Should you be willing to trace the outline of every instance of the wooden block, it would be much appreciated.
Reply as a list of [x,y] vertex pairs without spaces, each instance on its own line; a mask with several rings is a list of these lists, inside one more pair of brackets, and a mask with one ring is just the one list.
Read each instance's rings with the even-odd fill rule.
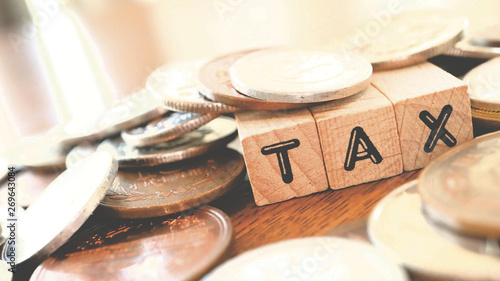
[[401,69],[373,73],[372,84],[392,102],[395,111],[403,159],[403,165],[405,172],[423,167],[433,159],[457,144],[469,140],[473,137],[470,103],[466,85],[460,80],[431,63],[425,63],[418,65]]
[[402,170],[402,160],[395,117],[392,105],[378,90],[371,86],[365,90],[355,95],[342,99],[311,107],[310,110],[317,123],[329,184],[332,189],[339,189],[400,174]]
[[310,112],[306,108],[297,110],[281,111],[249,111],[235,114],[246,165],[256,204],[260,206],[282,201],[296,197],[299,197],[328,189],[328,185],[317,131],[315,122]]

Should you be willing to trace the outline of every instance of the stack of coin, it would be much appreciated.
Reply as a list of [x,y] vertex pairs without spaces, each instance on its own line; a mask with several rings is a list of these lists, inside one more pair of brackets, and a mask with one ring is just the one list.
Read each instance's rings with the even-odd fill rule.
[[425,168],[417,181],[410,182],[392,192],[377,205],[370,217],[368,224],[368,232],[370,239],[374,245],[410,270],[414,275],[427,278],[448,278],[454,280],[498,280],[500,273],[500,192],[498,188],[500,159],[500,132],[481,137],[457,147],[442,155]]
[[474,125],[474,133],[476,136],[486,133],[495,131],[500,129],[500,78],[500,58],[495,58],[484,63],[473,69],[464,76],[464,82],[468,84],[471,103],[471,109]]

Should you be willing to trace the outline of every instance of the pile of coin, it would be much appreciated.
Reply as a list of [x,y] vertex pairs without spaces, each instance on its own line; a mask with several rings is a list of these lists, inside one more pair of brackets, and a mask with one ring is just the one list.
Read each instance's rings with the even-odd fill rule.
[[[361,92],[368,86],[372,72],[415,64],[447,51],[463,38],[467,20],[461,16],[442,11],[416,11],[395,16],[380,35],[365,41],[357,33],[347,36],[338,48],[281,47],[238,52],[203,61],[167,64],[154,71],[148,78],[145,89],[135,93],[100,115],[84,120],[73,120],[56,127],[43,136],[26,139],[7,150],[8,165],[27,170],[20,173],[27,183],[19,180],[19,193],[41,194],[18,201],[27,209],[25,214],[18,213],[20,227],[17,236],[16,263],[39,265],[30,280],[131,280],[200,279],[221,258],[231,242],[232,228],[229,218],[221,211],[205,205],[238,186],[246,175],[242,154],[225,146],[237,137],[235,119],[225,115],[244,110],[287,110],[342,98]],[[387,280],[408,280],[406,273],[395,261],[411,271],[442,277],[489,280],[499,275],[499,194],[494,184],[498,179],[500,136],[494,135],[465,144],[459,152],[446,154],[423,172],[418,184],[414,182],[400,188],[381,201],[370,218],[368,229],[372,241],[378,249],[362,243],[327,237],[290,240],[253,250],[223,264],[206,276],[203,280],[275,280],[283,277],[292,279]],[[482,71],[496,68],[496,59],[465,76],[472,90],[473,106],[479,110],[498,113],[498,107],[484,106],[480,97],[485,90],[496,95],[498,89]],[[13,254],[13,248],[3,246],[2,254],[6,262]],[[10,280],[4,264],[0,263],[1,280]],[[444,259],[454,261],[447,266],[439,261]],[[425,239],[425,243],[413,244],[415,239]],[[0,218],[2,230],[7,219]]]

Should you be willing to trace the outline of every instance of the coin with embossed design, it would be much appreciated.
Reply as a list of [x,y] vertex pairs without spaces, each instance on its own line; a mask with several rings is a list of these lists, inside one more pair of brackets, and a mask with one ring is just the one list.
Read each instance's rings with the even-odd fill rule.
[[104,150],[110,152],[118,161],[120,165],[124,167],[151,166],[174,162],[198,156],[207,152],[224,146],[230,142],[237,136],[236,123],[232,118],[221,116],[195,130],[169,141],[146,147],[137,147],[127,144],[120,138],[109,139],[103,142],[98,146],[98,150]]
[[492,115],[500,115],[500,58],[495,58],[480,65],[468,72],[464,77],[464,82],[468,84],[471,102],[471,106],[478,109],[486,111],[490,111]]
[[147,79],[146,85],[149,90],[159,94],[164,97],[167,108],[175,111],[199,113],[226,113],[239,111],[242,109],[232,106],[207,100],[200,95],[197,86],[198,69],[204,61],[196,61],[198,62],[175,63],[170,63],[163,66],[154,71]]
[[406,272],[399,266],[394,263],[368,243],[333,237],[309,237],[283,241],[260,247],[242,254],[224,263],[201,280],[206,281],[212,281],[257,280],[261,281],[282,280],[342,280],[349,281],[368,280],[401,281],[408,280]]
[[500,238],[500,189],[498,185],[500,181],[500,133],[497,132],[477,138],[461,145],[447,152],[436,159],[425,168],[420,176],[419,189],[427,212],[432,215],[433,219],[458,232],[486,237],[493,237]]
[[418,181],[412,181],[394,190],[377,204],[369,218],[368,225],[368,232],[370,239],[375,246],[394,260],[402,264],[416,276],[425,280],[482,280],[497,280],[500,275],[500,258],[477,253],[464,248],[446,239],[436,232],[426,221],[422,211],[422,198],[417,189]]
[[239,93],[232,85],[229,70],[232,64],[240,58],[256,50],[251,50],[231,54],[218,57],[204,64],[200,69],[198,76],[199,83],[198,87],[201,94],[211,100],[222,103],[246,109],[257,110],[278,110],[305,107],[309,104],[301,103],[289,103],[268,101],[252,98]]
[[113,217],[140,218],[166,215],[202,205],[219,197],[234,187],[242,181],[246,173],[243,157],[236,151],[229,149],[225,149],[205,155],[206,156],[181,162],[138,170],[126,170],[120,171],[100,206],[98,210]]
[[230,244],[232,233],[232,225],[227,215],[215,208],[206,206],[198,209],[193,209],[176,215],[138,220],[116,220],[92,226],[78,234],[38,267],[30,280],[35,281],[64,281],[68,280],[81,281],[124,281],[147,280],[151,281],[170,280],[197,280],[222,257]]
[[453,46],[463,38],[464,31],[468,25],[468,20],[454,11],[438,10],[420,10],[406,12],[390,17],[381,25],[375,25],[379,28],[374,29],[373,25],[367,24],[354,29],[352,33],[342,40],[338,47],[346,53],[358,53],[364,56],[372,63],[374,70],[380,70],[398,68],[426,61],[429,58],[443,53]]
[[307,103],[327,101],[346,97],[361,91],[369,85],[369,79],[372,73],[372,67],[368,61],[360,56],[353,54],[347,55],[326,50],[284,47],[263,50],[251,53],[240,58],[231,66],[230,71],[231,82],[236,90],[248,96],[259,99],[269,101],[291,103]]
[[173,112],[167,116],[159,118],[148,123],[147,125],[138,127],[127,131],[122,131],[121,136],[124,141],[129,145],[138,146],[148,146],[171,140],[194,130],[207,123],[220,115],[221,114],[201,114],[185,112]]
[[29,261],[36,262],[45,258],[65,243],[88,218],[105,195],[115,177],[118,167],[116,160],[106,152],[97,152],[82,160],[76,165],[68,169],[55,179],[26,211],[24,217],[18,221],[18,229],[16,239],[16,248],[8,247],[3,247],[2,259],[6,260],[13,254],[11,250],[15,250],[16,262],[23,263]]

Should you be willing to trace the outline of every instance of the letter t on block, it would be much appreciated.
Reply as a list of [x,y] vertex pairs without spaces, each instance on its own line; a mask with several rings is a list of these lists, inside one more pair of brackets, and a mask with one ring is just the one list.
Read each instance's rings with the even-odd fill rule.
[[316,124],[310,112],[306,109],[283,111],[255,111],[241,112],[235,114],[247,169],[256,204],[260,206],[283,201],[296,197],[300,197],[328,189],[328,184]]

